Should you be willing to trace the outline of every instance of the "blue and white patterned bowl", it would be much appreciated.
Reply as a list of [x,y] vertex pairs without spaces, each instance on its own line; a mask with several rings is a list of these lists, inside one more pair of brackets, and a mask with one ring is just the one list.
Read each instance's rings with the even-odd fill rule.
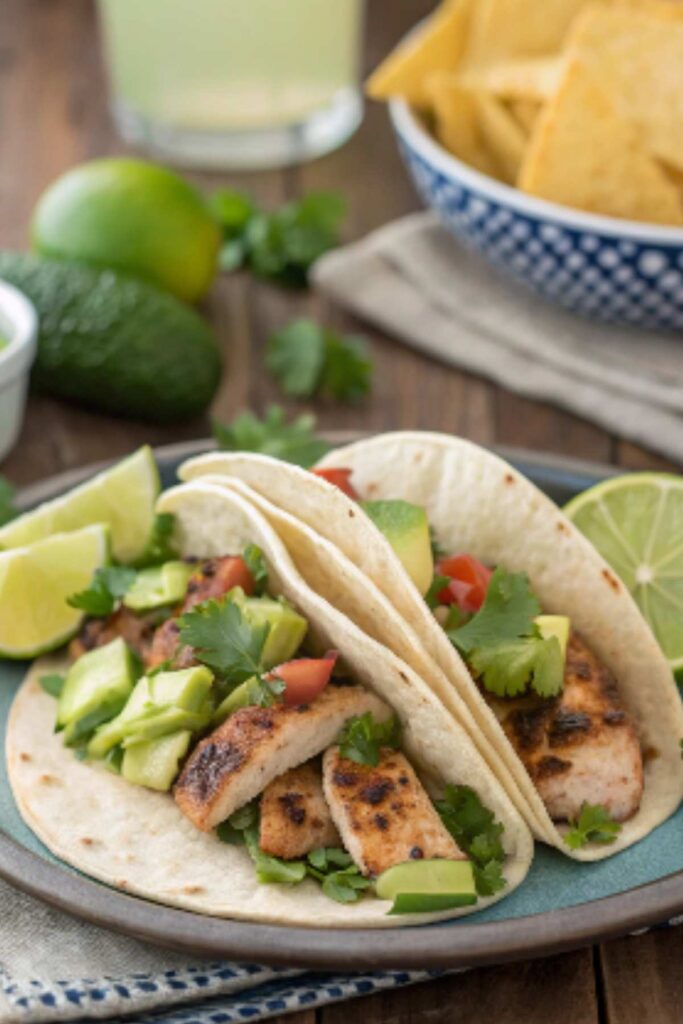
[[683,329],[683,230],[595,215],[529,196],[468,167],[438,144],[404,102],[396,99],[390,103],[390,115],[406,165],[424,202],[434,209],[446,227],[467,247],[478,250],[497,268],[548,299],[578,313],[602,320],[651,328]]

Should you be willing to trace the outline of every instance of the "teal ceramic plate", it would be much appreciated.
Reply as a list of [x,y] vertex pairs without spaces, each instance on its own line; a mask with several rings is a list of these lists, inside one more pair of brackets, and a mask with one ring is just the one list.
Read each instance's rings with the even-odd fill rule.
[[[539,846],[528,879],[514,894],[480,914],[452,923],[389,930],[322,930],[252,924],[216,919],[169,908],[127,895],[85,877],[53,857],[23,823],[13,801],[2,760],[0,771],[0,875],[16,886],[56,906],[101,925],[192,954],[320,969],[429,968],[457,967],[545,955],[661,923],[683,923],[683,810],[637,845],[608,860],[591,865],[574,863],[555,851]],[[560,503],[614,471],[605,467],[508,450],[504,455]],[[57,494],[92,472],[93,468],[51,479],[24,492],[22,503],[26,506]],[[206,442],[159,449],[157,454],[165,486],[174,482],[176,466],[185,458],[209,446]],[[0,661],[0,724],[4,722],[25,667]]]

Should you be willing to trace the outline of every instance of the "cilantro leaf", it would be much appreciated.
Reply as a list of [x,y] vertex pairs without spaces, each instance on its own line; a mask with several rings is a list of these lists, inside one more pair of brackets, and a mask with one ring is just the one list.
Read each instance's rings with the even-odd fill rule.
[[256,544],[251,543],[243,551],[242,556],[252,578],[254,582],[254,592],[256,596],[261,596],[266,589],[268,581],[268,569],[261,549]]
[[483,896],[493,895],[503,889],[507,884],[502,871],[502,863],[497,860],[493,859],[481,865],[475,862],[473,866],[473,870],[475,885],[478,895]]
[[60,696],[65,683],[65,676],[57,674],[48,674],[40,677],[40,685],[45,692],[56,698]]
[[180,643],[194,648],[196,658],[213,669],[228,682],[237,685],[255,675],[260,676],[263,670],[261,658],[270,625],[250,625],[235,602],[211,600],[198,605],[178,619]]
[[569,823],[573,826],[565,835],[565,843],[572,849],[582,848],[586,843],[591,842],[602,844],[609,844],[614,842],[621,830],[621,824],[613,820],[603,805],[590,805],[584,801],[577,820]]
[[282,695],[286,689],[286,685],[284,681],[276,678],[272,679],[268,679],[262,676],[258,676],[247,683],[248,691],[248,704],[263,707],[269,707],[277,703],[281,702]]
[[14,489],[7,479],[0,475],[0,527],[15,517],[17,513],[13,505]]
[[315,417],[309,414],[305,414],[290,422],[286,421],[284,411],[278,406],[270,406],[262,420],[250,412],[240,413],[230,424],[222,425],[214,422],[214,435],[221,449],[232,451],[252,451],[261,453],[308,468],[320,459],[329,449],[329,445],[314,435]]
[[175,525],[175,516],[169,512],[155,515],[150,536],[145,549],[140,557],[135,563],[135,568],[140,569],[156,566],[179,558],[179,552],[174,542],[173,537]]
[[309,874],[320,882],[324,894],[337,902],[346,903],[356,902],[370,885],[369,880],[363,877],[349,854],[342,848],[316,848],[309,853],[307,859],[308,863],[307,868]]
[[443,589],[447,586],[450,581],[449,577],[443,575],[435,574],[428,589],[424,599],[430,609],[436,608],[439,604],[438,596]]
[[529,588],[528,576],[524,573],[510,573],[498,566],[491,577],[484,602],[481,608],[466,625],[457,630],[450,638],[461,652],[468,653],[475,649],[515,640],[523,636],[533,635],[535,618],[541,611],[539,602]]
[[221,841],[234,845],[243,845],[245,841],[244,830],[257,825],[259,816],[258,803],[254,801],[235,811],[230,817],[218,825],[216,831],[218,837]]
[[307,869],[304,861],[289,861],[266,854],[259,848],[259,830],[257,825],[252,825],[244,830],[244,837],[247,849],[255,865],[258,881],[262,883],[298,884],[306,877]]
[[361,764],[372,766],[378,766],[381,747],[399,748],[400,742],[400,721],[394,716],[381,723],[376,721],[370,711],[360,716],[356,716],[348,720],[342,730],[338,739],[341,756]]
[[117,604],[125,595],[132,585],[136,577],[136,573],[132,568],[120,566],[107,566],[96,570],[89,588],[67,598],[67,602],[71,607],[79,609],[92,616],[99,617],[105,617],[113,612]]
[[557,637],[530,636],[494,646],[472,650],[468,662],[483,682],[486,690],[500,697],[515,697],[525,692],[530,684],[541,697],[553,697],[562,690],[564,661],[560,645]]
[[285,393],[295,397],[309,397],[317,393],[325,394],[340,401],[355,401],[369,391],[372,366],[366,355],[363,340],[352,336],[344,337],[335,331],[322,328],[309,319],[299,319],[270,336],[266,356],[266,366],[279,383]]
[[245,229],[249,221],[256,211],[254,203],[247,194],[232,189],[219,189],[209,197],[209,208],[219,222],[227,239],[233,239],[240,236]]
[[501,870],[506,854],[501,839],[504,829],[503,825],[495,820],[494,814],[483,804],[474,790],[466,786],[447,785],[443,799],[434,803],[444,825],[460,847],[473,861],[475,882],[479,895],[491,895],[507,885]]

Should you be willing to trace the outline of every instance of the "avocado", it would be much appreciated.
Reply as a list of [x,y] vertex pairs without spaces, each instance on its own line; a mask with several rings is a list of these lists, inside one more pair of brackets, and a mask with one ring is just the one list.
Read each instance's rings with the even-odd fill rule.
[[162,565],[142,570],[137,575],[136,579],[123,598],[123,604],[134,611],[144,611],[177,603],[185,597],[189,580],[195,568],[188,563],[179,561],[171,561]]
[[217,726],[235,712],[254,703],[252,692],[254,684],[259,682],[254,675],[233,689],[221,702],[215,710],[212,716],[212,725]]
[[141,742],[126,749],[121,766],[121,774],[129,782],[155,790],[165,792],[169,790],[178,772],[180,762],[187,752],[192,736],[191,730],[183,730],[146,742]]
[[209,326],[198,314],[173,297],[151,285],[116,272],[9,251],[0,252],[0,278],[20,289],[33,302],[39,317],[38,352],[32,375],[32,385],[38,390],[105,412],[160,423],[179,421],[195,416],[206,410],[219,384],[221,365],[217,341]]
[[85,654],[70,667],[58,702],[57,715],[57,725],[64,729],[64,743],[68,746],[85,739],[97,727],[118,715],[132,692],[135,678],[133,656],[124,641],[120,637],[110,643]]
[[566,655],[571,625],[571,621],[567,616],[559,615],[539,615],[534,620],[543,638],[547,639],[554,636],[558,639],[562,654],[563,659],[566,659]]
[[408,913],[427,912],[459,906],[472,905],[478,901],[472,862],[465,860],[432,859],[420,861],[409,861],[397,864],[386,870],[377,879],[375,887],[378,898],[395,901],[390,913]]
[[434,571],[433,557],[428,519],[426,509],[401,500],[382,500],[360,502],[362,508],[391,545],[409,575],[422,595],[426,593],[432,582]]
[[308,626],[307,621],[300,615],[283,599],[276,600],[267,596],[247,598],[242,588],[234,588],[227,597],[237,603],[243,616],[252,627],[268,624],[270,628],[262,653],[262,663],[266,671],[289,660],[296,654],[306,634]]

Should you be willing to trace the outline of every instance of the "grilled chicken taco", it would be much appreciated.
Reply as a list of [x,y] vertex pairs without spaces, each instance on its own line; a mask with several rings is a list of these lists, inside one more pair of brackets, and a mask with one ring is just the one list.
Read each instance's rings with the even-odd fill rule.
[[[298,566],[314,588],[344,609],[365,631],[411,660],[404,647],[420,642],[421,674],[451,713],[470,734],[537,837],[582,860],[607,857],[640,839],[677,810],[683,795],[683,766],[680,755],[683,709],[669,666],[626,588],[589,543],[546,496],[503,460],[467,441],[434,434],[393,433],[332,451],[312,473],[260,456],[216,453],[191,460],[180,471],[185,480],[207,474],[249,494],[284,539]],[[319,557],[313,574],[306,568],[305,531],[338,550],[344,570],[323,576]],[[401,648],[397,622],[407,631]]]
[[92,588],[77,599],[92,612],[71,644],[68,659],[36,665],[15,698],[8,729],[7,750],[11,786],[24,819],[53,853],[86,873],[135,894],[212,915],[314,926],[389,926],[469,913],[503,896],[522,882],[532,858],[532,840],[523,822],[467,735],[408,664],[371,638],[303,582],[281,540],[253,505],[221,486],[200,480],[165,493],[158,511],[174,516],[180,558],[138,573],[116,566],[99,571]]

